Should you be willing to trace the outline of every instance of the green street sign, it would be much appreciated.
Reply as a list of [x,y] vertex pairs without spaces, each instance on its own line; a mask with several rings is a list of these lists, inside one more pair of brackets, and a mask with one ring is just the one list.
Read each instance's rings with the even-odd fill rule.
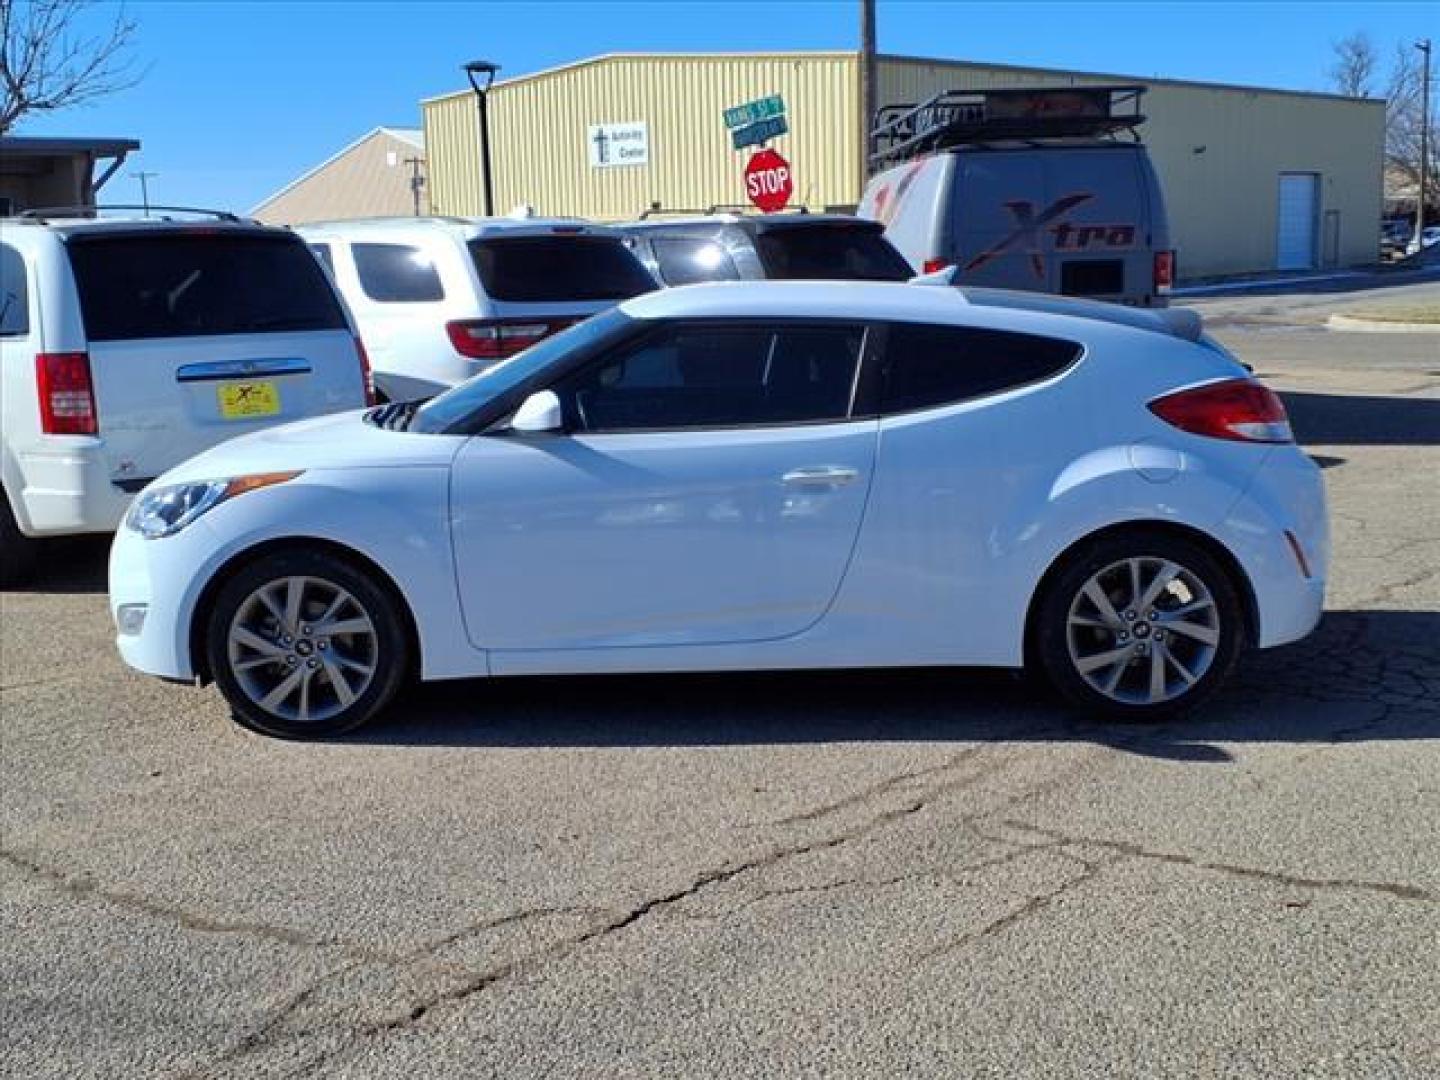
[[782,96],[776,94],[725,110],[724,118],[727,128],[735,129],[783,115],[786,111]]

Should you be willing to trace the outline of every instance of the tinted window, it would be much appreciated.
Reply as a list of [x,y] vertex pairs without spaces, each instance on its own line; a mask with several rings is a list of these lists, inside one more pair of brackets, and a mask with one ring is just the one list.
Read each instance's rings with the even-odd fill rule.
[[908,263],[882,235],[879,228],[856,222],[766,229],[757,234],[756,247],[768,279],[827,279],[904,281],[915,275]]
[[344,315],[321,268],[300,241],[291,237],[205,233],[158,233],[146,235],[87,237],[72,239],[68,245],[88,337],[95,341],[347,328]]
[[771,327],[704,324],[673,324],[646,336],[642,341],[592,363],[556,387],[566,411],[567,423],[577,431],[619,431],[798,423],[843,419],[849,412],[864,335],[863,328],[848,326],[805,326]]
[[25,262],[17,250],[7,245],[0,245],[0,336],[25,336],[29,330],[28,305],[28,287]]
[[655,289],[655,284],[643,266],[618,238],[583,236],[540,236],[474,240],[469,246],[483,286],[489,297],[500,301],[535,302],[620,301]]
[[309,245],[312,252],[330,274],[334,277],[334,267],[332,250],[329,243],[313,243]]
[[412,246],[392,244],[357,243],[352,246],[352,253],[362,290],[369,298],[378,302],[425,302],[444,300],[444,290],[432,258],[420,249]]
[[1065,369],[1080,355],[1080,346],[1072,342],[1025,334],[979,329],[902,324],[890,327],[886,346],[885,379],[882,407],[884,412],[899,412],[934,407],[994,393],[1050,377]]
[[740,275],[729,253],[714,240],[656,237],[651,242],[662,280],[668,285],[676,286],[700,282],[738,280]]

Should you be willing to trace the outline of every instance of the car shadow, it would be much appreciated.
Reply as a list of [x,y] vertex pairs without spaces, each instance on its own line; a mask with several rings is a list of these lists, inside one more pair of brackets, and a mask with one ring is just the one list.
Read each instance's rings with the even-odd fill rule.
[[1304,445],[1339,446],[1345,445],[1416,446],[1440,445],[1440,399],[1325,394],[1282,391],[1281,395],[1298,442]]
[[108,556],[112,538],[109,534],[60,537],[43,541],[35,570],[28,581],[11,587],[10,591],[29,593],[69,594],[97,594],[106,592],[108,587]]
[[954,742],[999,741],[1080,742],[1105,745],[1147,757],[1218,764],[1234,759],[1224,745],[1242,742],[1335,743],[1353,739],[1430,739],[1440,737],[1440,705],[1424,696],[1422,679],[1440,680],[1440,611],[1340,611],[1329,613],[1312,637],[1296,645],[1252,655],[1223,694],[1194,715],[1151,727],[1102,722],[1076,714],[1018,675],[994,671],[923,669],[747,674],[531,677],[439,683],[412,689],[386,715],[343,740],[391,746],[504,748],[732,746],[864,742]]

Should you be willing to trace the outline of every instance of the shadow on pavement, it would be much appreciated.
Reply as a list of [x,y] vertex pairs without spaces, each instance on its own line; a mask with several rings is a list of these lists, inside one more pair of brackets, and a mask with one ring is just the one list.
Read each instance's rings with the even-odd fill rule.
[[101,593],[107,592],[107,576],[108,558],[112,537],[108,534],[65,537],[45,540],[36,570],[31,580],[13,588],[15,592],[60,594]]
[[1281,395],[1298,441],[1305,445],[1440,445],[1440,399],[1323,394],[1281,391]]
[[387,745],[501,747],[670,747],[870,742],[1027,741],[1100,743],[1140,755],[1171,760],[1222,763],[1233,759],[1222,743],[1261,741],[1323,744],[1355,740],[1440,738],[1440,612],[1342,611],[1328,614],[1318,631],[1303,643],[1251,656],[1226,692],[1194,716],[1151,727],[1097,722],[1072,713],[1017,676],[1005,672],[943,669],[691,675],[532,677],[436,684],[412,690],[396,709],[343,741]]

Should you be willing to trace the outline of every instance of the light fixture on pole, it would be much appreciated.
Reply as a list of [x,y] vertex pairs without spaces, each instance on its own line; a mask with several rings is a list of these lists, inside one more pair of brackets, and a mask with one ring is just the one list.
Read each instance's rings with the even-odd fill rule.
[[485,216],[493,216],[494,212],[488,125],[487,93],[500,66],[485,60],[474,60],[462,65],[476,97],[478,118],[480,158],[482,173],[483,211]]

